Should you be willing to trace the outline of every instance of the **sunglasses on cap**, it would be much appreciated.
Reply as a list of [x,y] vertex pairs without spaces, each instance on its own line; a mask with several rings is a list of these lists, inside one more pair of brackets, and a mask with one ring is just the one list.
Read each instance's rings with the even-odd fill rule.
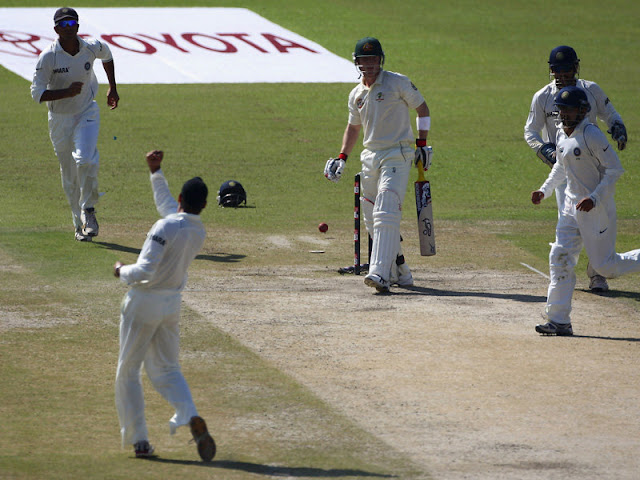
[[70,19],[72,20],[62,20],[57,23],[57,26],[64,27],[72,27],[78,25],[78,21],[76,20]]

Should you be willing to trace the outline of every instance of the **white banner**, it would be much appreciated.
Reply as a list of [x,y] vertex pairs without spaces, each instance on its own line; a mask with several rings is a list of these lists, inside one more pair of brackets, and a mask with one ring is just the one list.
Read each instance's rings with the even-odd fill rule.
[[[117,81],[122,84],[225,83],[274,83],[293,82],[297,83],[358,82],[358,77],[352,62],[333,54],[321,46],[264,18],[249,10],[241,8],[78,8],[80,36],[94,37],[108,44],[114,57]],[[0,65],[31,82],[38,56],[57,36],[54,30],[53,18],[56,8],[0,8]],[[100,83],[108,83],[99,62],[95,71]]]

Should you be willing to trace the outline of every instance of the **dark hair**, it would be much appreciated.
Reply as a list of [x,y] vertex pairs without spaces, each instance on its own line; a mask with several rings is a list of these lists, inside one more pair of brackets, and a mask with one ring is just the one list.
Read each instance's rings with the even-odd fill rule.
[[188,213],[198,213],[203,209],[206,204],[208,192],[208,189],[201,177],[194,177],[183,184],[181,193],[183,210]]

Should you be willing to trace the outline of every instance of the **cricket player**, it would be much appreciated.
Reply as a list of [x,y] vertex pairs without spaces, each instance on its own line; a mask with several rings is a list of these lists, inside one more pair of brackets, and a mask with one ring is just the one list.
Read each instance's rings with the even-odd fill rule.
[[[406,76],[383,69],[385,56],[378,38],[366,37],[357,41],[353,55],[354,63],[362,78],[361,82],[350,92],[348,103],[349,112],[348,123],[343,136],[341,151],[337,158],[328,159],[323,173],[328,180],[336,182],[341,178],[348,156],[354,147],[361,130],[363,130],[363,150],[360,157],[362,168],[362,212],[366,228],[373,239],[369,270],[364,280],[365,284],[381,292],[387,292],[392,283],[402,286],[413,286],[413,277],[401,251],[400,240],[400,225],[403,203],[410,171],[414,161],[422,160],[425,171],[429,168],[431,157],[427,147],[427,138],[430,127],[430,111],[422,95],[411,81]],[[409,109],[415,109],[417,113],[418,139],[414,140],[409,114]]]
[[207,429],[205,421],[198,415],[190,390],[179,365],[179,328],[181,293],[187,281],[187,269],[202,247],[206,233],[199,215],[206,205],[208,188],[199,176],[184,183],[177,203],[170,194],[167,182],[160,167],[163,157],[163,151],[153,150],[146,155],[156,208],[163,218],[155,223],[149,232],[136,263],[128,266],[116,261],[113,274],[131,287],[121,303],[120,347],[115,386],[115,400],[120,423],[123,446],[133,444],[136,457],[150,457],[155,449],[149,444],[144,411],[144,400],[141,379],[141,368],[143,364],[153,386],[176,410],[169,422],[171,435],[182,425],[189,425],[200,455],[205,462],[211,460],[215,454],[215,444]]
[[94,99],[98,89],[98,83],[92,66],[96,59],[101,59],[109,82],[107,103],[111,109],[117,108],[119,100],[115,78],[113,58],[107,44],[95,39],[85,40],[78,36],[79,20],[77,12],[71,8],[65,7],[57,10],[54,15],[54,29],[59,38],[39,55],[31,87],[31,95],[36,102],[46,102],[49,111],[48,118],[50,138],[59,161],[63,188],[71,208],[76,241],[91,241],[93,237],[98,235],[99,228],[95,213],[95,205],[99,200],[98,183],[99,157],[97,146],[100,121],[99,107]]
[[550,282],[545,313],[547,323],[534,327],[538,333],[551,335],[573,335],[570,317],[572,296],[576,281],[575,268],[583,245],[594,269],[608,278],[612,278],[628,273],[640,271],[640,249],[621,254],[615,253],[616,231],[615,183],[624,171],[617,155],[604,134],[588,116],[591,106],[587,92],[576,86],[569,86],[560,90],[555,97],[554,104],[558,107],[561,126],[555,139],[557,160],[543,185],[531,194],[532,203],[538,204],[560,185],[566,183],[564,203],[556,228],[556,241],[552,245],[550,253]]
[[[556,160],[556,151],[555,138],[559,128],[558,111],[554,103],[555,95],[563,88],[569,86],[577,86],[586,92],[591,108],[587,116],[592,123],[597,124],[597,119],[604,120],[619,150],[623,150],[627,142],[627,132],[621,117],[617,112],[607,96],[597,84],[591,81],[579,79],[579,60],[574,49],[568,46],[559,46],[550,51],[549,64],[551,82],[535,93],[533,97],[529,114],[524,129],[524,137],[528,144],[549,167],[553,167]],[[593,267],[592,262],[588,264],[587,273],[590,279],[589,289],[596,292],[607,291],[609,287],[605,277],[597,273]],[[566,183],[562,182],[555,191],[559,215],[562,215],[565,193]]]

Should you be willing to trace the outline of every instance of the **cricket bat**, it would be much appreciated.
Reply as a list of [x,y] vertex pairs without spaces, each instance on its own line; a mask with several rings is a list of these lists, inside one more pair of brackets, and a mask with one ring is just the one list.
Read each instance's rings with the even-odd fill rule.
[[415,183],[415,189],[416,203],[418,222],[418,230],[421,256],[431,256],[436,254],[435,232],[433,226],[432,201],[429,181],[425,180],[423,166],[421,160],[417,165],[418,171],[418,179]]

